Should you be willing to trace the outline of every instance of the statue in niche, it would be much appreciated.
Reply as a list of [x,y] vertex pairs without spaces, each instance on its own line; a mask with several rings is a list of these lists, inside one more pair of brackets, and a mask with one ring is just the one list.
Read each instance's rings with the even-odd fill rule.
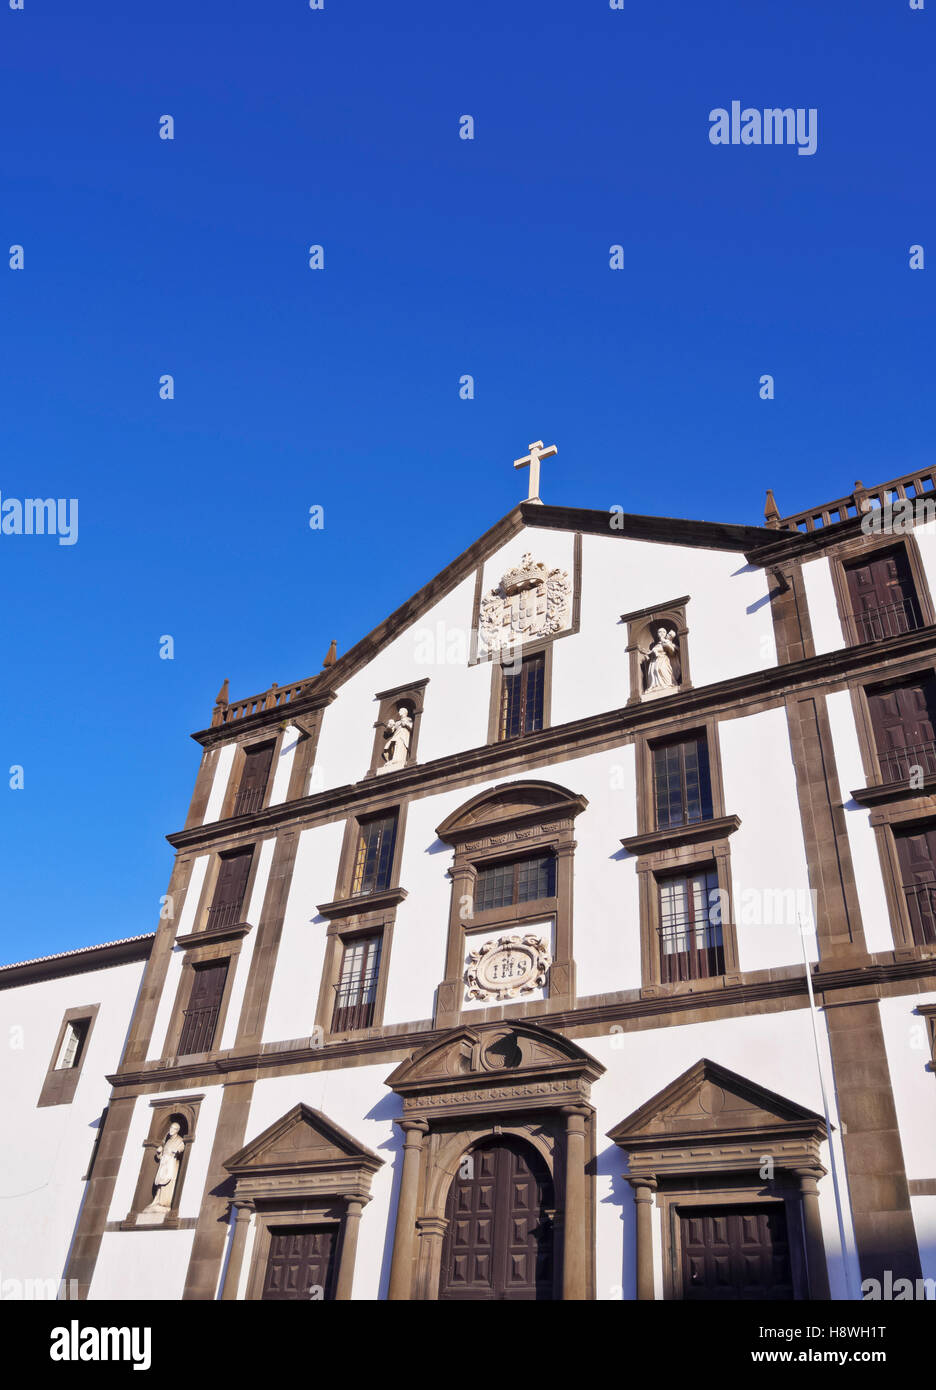
[[386,721],[384,725],[385,744],[382,753],[382,766],[377,769],[378,774],[396,770],[404,766],[408,761],[414,724],[411,708],[401,704],[398,708],[398,718]]
[[165,1217],[170,1213],[178,1177],[182,1154],[186,1148],[181,1135],[181,1125],[175,1120],[170,1125],[163,1143],[156,1148],[154,1158],[158,1165],[154,1181],[155,1195],[153,1200],[144,1210],[144,1214]]
[[661,694],[675,690],[679,682],[679,659],[677,635],[676,630],[662,625],[657,628],[655,639],[647,650],[641,649],[641,654],[645,661],[645,681],[644,692],[646,696]]

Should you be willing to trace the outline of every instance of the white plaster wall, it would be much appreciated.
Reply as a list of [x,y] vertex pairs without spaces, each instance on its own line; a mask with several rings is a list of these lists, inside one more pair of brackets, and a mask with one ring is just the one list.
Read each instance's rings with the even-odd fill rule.
[[894,949],[893,933],[888,910],[877,842],[870,820],[870,810],[852,799],[850,791],[864,786],[867,780],[863,767],[851,699],[849,691],[837,691],[826,697],[839,784],[839,794],[846,813],[846,825],[867,949],[871,952],[889,951]]
[[285,801],[297,746],[301,739],[300,731],[291,725],[285,729],[276,762],[270,796],[269,805],[278,804]]
[[153,1232],[104,1232],[89,1293],[89,1300],[178,1301],[182,1298],[195,1232],[191,1229]]
[[[3,1084],[4,1117],[8,1140],[0,1150],[0,1279],[60,1279],[85,1191],[83,1180],[93,1149],[98,1123],[111,1089],[104,1076],[118,1066],[144,966],[140,961],[0,991],[0,1036],[4,1045]],[[69,1104],[36,1108],[64,1014],[68,1009],[100,1004],[73,1101]]]
[[[591,1090],[597,1111],[598,1165],[596,1252],[598,1300],[634,1299],[636,1291],[633,1190],[622,1176],[626,1163],[623,1153],[604,1135],[704,1056],[769,1089],[820,1114],[824,1113],[809,1014],[806,1009],[579,1039],[580,1045],[608,1068]],[[848,1211],[846,1215],[846,1251],[842,1252],[831,1174],[819,1183],[821,1220],[833,1298],[857,1297],[860,1283]],[[661,1212],[653,1205],[656,1298],[663,1297]],[[824,1026],[820,1033],[826,1076],[830,1067]],[[822,1150],[823,1167],[831,1168],[827,1143]]]
[[233,742],[221,748],[213,777],[211,790],[206,808],[203,824],[213,822],[219,819],[230,776],[237,744]]
[[845,644],[833,585],[829,559],[825,555],[802,564],[803,579],[816,654],[819,655],[842,648]]
[[234,960],[234,976],[228,1008],[220,1042],[221,1050],[234,1046],[253,955],[275,847],[275,838],[270,838],[260,843],[258,865],[244,920],[254,928],[242,940],[242,948]]
[[312,1034],[324,959],[327,924],[318,914],[316,904],[331,901],[334,895],[338,862],[344,827],[342,822],[303,831],[300,836],[284,917],[281,939],[269,996],[263,1036],[265,1041],[282,1041],[308,1037]]
[[[901,996],[882,999],[879,1008],[905,1166],[908,1181],[936,1179],[936,1076],[927,1068],[931,1057],[926,1020],[913,1012],[919,1004],[936,1004],[936,993],[913,996]],[[910,1197],[924,1278],[936,1279],[936,1196]]]
[[[806,919],[813,913],[786,711],[778,708],[741,718],[720,721],[718,730],[721,753],[726,813],[740,815],[742,825],[730,838],[733,911],[737,933],[740,968],[744,971],[761,970],[802,962],[802,945],[795,912],[800,909]],[[815,935],[809,934],[810,959],[816,959]]]
[[[384,1064],[325,1071],[298,1076],[263,1079],[256,1084],[248,1121],[246,1143],[250,1142],[300,1101],[318,1110],[385,1161],[372,1180],[372,1199],[363,1209],[356,1257],[352,1299],[368,1300],[386,1297],[403,1138],[392,1120],[402,1113],[400,1101],[384,1084],[395,1065]],[[245,1258],[244,1279],[249,1259]]]
[[[913,533],[916,539],[920,553],[921,561],[931,595],[936,595],[936,522],[930,522],[915,527]],[[932,499],[932,492],[928,495]]]
[[[150,1041],[148,1060],[158,1059],[164,1054],[166,1038],[179,983],[185,952],[176,947],[171,954]],[[179,919],[176,935],[185,934],[193,929],[197,908],[210,858],[207,854],[195,859]]]

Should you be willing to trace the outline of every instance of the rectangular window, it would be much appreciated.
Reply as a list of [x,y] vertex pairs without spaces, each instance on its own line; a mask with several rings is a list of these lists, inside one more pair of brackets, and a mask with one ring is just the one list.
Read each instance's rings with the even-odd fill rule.
[[901,546],[890,550],[874,552],[870,558],[845,566],[850,606],[858,641],[862,643],[879,640],[919,628],[922,624],[922,616],[911,573],[906,550]]
[[375,1010],[382,944],[382,933],[378,932],[348,940],[344,944],[340,977],[336,992],[335,1006],[332,1019],[332,1032],[366,1028],[372,1025]]
[[499,739],[515,737],[542,729],[544,724],[545,668],[545,653],[539,653],[521,660],[519,670],[504,671],[502,678],[501,705],[499,723]]
[[90,1019],[70,1020],[66,1025],[64,1035],[55,1068],[57,1070],[74,1068],[79,1065],[90,1025]]
[[707,743],[703,735],[688,740],[657,745],[652,748],[654,801],[657,830],[696,823],[713,817],[713,803]]
[[932,676],[918,678],[868,692],[868,703],[883,782],[902,781],[910,777],[912,768],[920,767],[925,775],[936,775],[936,681]]
[[710,977],[724,973],[724,955],[717,876],[713,870],[684,876],[659,880],[660,910],[660,945],[661,979],[664,983]]
[[230,962],[226,960],[211,961],[193,965],[193,980],[188,1006],[185,1011],[178,1051],[180,1056],[210,1051],[213,1047],[223,994]]
[[397,813],[390,813],[364,820],[359,825],[352,880],[351,896],[367,895],[385,890],[390,886],[397,825]]
[[894,832],[901,874],[903,891],[909,916],[912,942],[918,946],[936,943],[936,825]]
[[475,888],[474,911],[479,912],[525,902],[555,897],[555,854],[545,856],[499,861],[478,870]]
[[225,928],[237,924],[241,919],[245,891],[250,869],[253,851],[252,847],[244,850],[222,855],[217,882],[211,906],[208,912],[207,929]]
[[275,744],[271,742],[260,745],[255,745],[245,749],[243,768],[233,812],[234,816],[254,813],[261,808],[266,790]]

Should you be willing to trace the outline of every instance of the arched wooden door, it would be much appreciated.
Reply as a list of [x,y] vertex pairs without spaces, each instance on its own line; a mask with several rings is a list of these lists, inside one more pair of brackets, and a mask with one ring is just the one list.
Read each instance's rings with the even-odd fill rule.
[[443,1245],[439,1298],[445,1300],[553,1300],[553,1185],[544,1161],[532,1146],[516,1138],[507,1137],[477,1145],[465,1155],[450,1187],[446,1209],[447,1225]]

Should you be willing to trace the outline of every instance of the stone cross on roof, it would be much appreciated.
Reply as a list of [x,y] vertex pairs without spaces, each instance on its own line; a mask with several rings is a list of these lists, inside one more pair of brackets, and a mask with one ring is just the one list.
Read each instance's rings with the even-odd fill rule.
[[530,467],[528,501],[542,502],[539,496],[540,468],[540,460],[555,455],[558,451],[557,445],[544,447],[542,440],[530,444],[528,455],[514,462],[514,468]]

